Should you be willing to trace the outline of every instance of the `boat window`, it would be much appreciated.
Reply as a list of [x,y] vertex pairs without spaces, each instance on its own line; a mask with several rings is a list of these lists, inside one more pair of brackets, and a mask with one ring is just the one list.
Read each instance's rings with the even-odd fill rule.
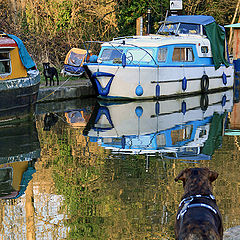
[[172,59],[172,61],[177,62],[190,62],[194,61],[194,57],[193,50],[191,47],[184,47],[180,48],[174,48]]
[[181,23],[179,27],[178,32],[180,34],[200,34],[200,25],[195,24],[191,24]]
[[159,62],[165,62],[167,57],[167,48],[160,48],[158,52],[158,58],[157,58]]
[[204,53],[208,53],[208,46],[202,46],[201,48],[201,52]]
[[153,49],[129,49],[126,54],[126,56],[128,63],[133,61],[134,62],[151,62],[152,58],[153,51],[151,50]]
[[159,147],[164,147],[166,144],[166,138],[164,134],[159,134],[158,136],[157,134],[156,140],[158,148]]
[[193,127],[192,125],[188,125],[182,128],[183,129],[172,130],[171,133],[172,144],[174,145],[178,145],[177,144],[190,139],[193,131]]
[[104,49],[101,55],[100,59],[103,61],[110,61],[114,59],[118,59],[121,58],[123,50],[121,49],[112,48],[110,49]]
[[0,197],[4,197],[12,193],[14,190],[12,186],[13,176],[13,172],[12,168],[4,168],[0,169]]
[[10,53],[8,52],[0,51],[0,74],[3,74],[10,73]]
[[109,137],[111,138],[103,138],[102,142],[107,145],[116,145],[121,146],[122,144],[121,138],[113,138]]
[[175,34],[178,28],[179,24],[180,23],[175,23],[177,24],[162,24],[159,29],[158,32],[160,34],[162,33]]
[[11,181],[12,181],[12,168],[4,168],[0,169],[0,183]]
[[76,66],[80,66],[85,55],[84,54],[80,54],[73,52],[71,52],[68,59],[67,63],[70,65]]

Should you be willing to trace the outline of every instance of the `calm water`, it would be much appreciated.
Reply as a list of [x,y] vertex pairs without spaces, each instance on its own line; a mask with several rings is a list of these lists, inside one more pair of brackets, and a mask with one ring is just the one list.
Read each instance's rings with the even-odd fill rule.
[[174,239],[174,221],[177,208],[183,193],[182,184],[174,182],[175,176],[186,167],[207,167],[218,172],[220,177],[214,182],[214,194],[223,216],[225,230],[240,224],[240,184],[239,164],[240,138],[237,131],[240,127],[240,107],[231,91],[201,96],[194,96],[175,100],[115,103],[111,104],[94,100],[81,100],[69,102],[43,104],[37,106],[36,122],[0,127],[1,134],[0,157],[1,162],[0,177],[1,185],[0,194],[1,198],[0,203],[1,239]]

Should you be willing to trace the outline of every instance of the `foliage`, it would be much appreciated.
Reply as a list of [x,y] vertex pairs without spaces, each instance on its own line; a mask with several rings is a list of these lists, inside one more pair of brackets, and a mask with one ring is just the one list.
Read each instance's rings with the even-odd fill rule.
[[[159,21],[163,21],[169,7],[169,0],[104,0],[83,1],[73,0],[20,0],[0,0],[0,18],[1,28],[8,33],[14,34],[20,37],[25,43],[29,51],[38,65],[45,61],[49,61],[57,67],[61,68],[67,52],[73,47],[90,47],[85,41],[106,41],[118,36],[131,35],[135,34],[136,19],[143,16],[144,20],[144,26],[146,29],[146,19],[147,9],[150,9],[152,14],[151,29],[151,33],[155,33],[159,26]],[[211,15],[222,25],[230,24],[233,19],[238,0],[228,1],[230,0],[183,0],[183,13],[188,15],[197,14]],[[90,46],[94,53],[98,53],[99,45],[93,42]],[[238,12],[234,22],[239,21],[239,14]]]
[[[37,0],[22,0],[20,5],[17,0],[7,0],[0,4],[1,10],[1,15],[4,15],[4,25],[2,25],[4,31],[17,35],[24,41],[29,51],[37,63],[45,61],[49,61],[58,66],[62,64],[67,52],[73,47],[84,47],[83,43],[87,40],[95,41],[96,40],[108,40],[116,32],[117,28],[114,12],[114,2],[110,3],[106,0],[96,1],[58,0]],[[97,49],[97,46],[92,45],[92,50]],[[6,27],[11,24],[11,28]]]
[[144,24],[146,28],[146,18],[147,10],[149,9],[151,10],[152,22],[151,20],[152,29],[152,33],[156,32],[159,26],[158,22],[164,20],[169,4],[169,1],[167,0],[160,1],[156,0],[144,1],[146,0],[129,0],[131,1],[123,0],[116,0],[117,4],[116,5],[116,10],[117,14],[116,15],[119,28],[120,35],[135,35],[135,29],[136,19],[142,16],[144,17]]
[[[223,147],[216,150],[210,161],[203,160],[198,162],[194,161],[190,162],[179,159],[171,160],[157,156],[149,156],[147,160],[145,155],[114,155],[100,147],[96,142],[90,142],[89,138],[83,137],[81,128],[75,129],[68,126],[59,120],[50,132],[43,131],[43,120],[37,120],[38,132],[41,145],[41,162],[50,162],[43,167],[51,167],[57,193],[63,196],[65,200],[61,210],[68,216],[65,223],[69,230],[68,239],[142,239],[174,239],[174,222],[178,205],[183,193],[182,183],[175,183],[174,179],[180,171],[188,167],[207,167],[219,173],[219,177],[213,185],[213,191],[223,217],[225,229],[239,224],[239,219],[235,218],[240,214],[239,205],[240,194],[239,190],[239,148],[240,137],[223,136]],[[64,121],[63,113],[60,117]]]
[[186,15],[195,15],[193,14],[199,15],[209,15],[214,17],[217,22],[218,23],[224,26],[225,25],[230,24],[233,18],[233,17],[238,0],[229,1],[227,0],[193,0],[195,1],[189,0],[187,0],[183,1],[183,7]]

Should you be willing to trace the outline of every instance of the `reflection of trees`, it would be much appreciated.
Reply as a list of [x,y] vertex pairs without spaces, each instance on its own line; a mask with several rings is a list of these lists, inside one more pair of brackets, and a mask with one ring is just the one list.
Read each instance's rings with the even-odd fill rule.
[[236,142],[240,143],[240,136],[224,136],[223,141],[222,148],[216,151],[213,157],[213,161],[210,163],[210,167],[216,170],[219,174],[218,178],[214,185],[215,185],[214,190],[221,213],[222,212],[224,223],[224,229],[226,229],[240,224],[240,220],[238,216],[240,215],[239,203],[240,201],[240,188],[239,181],[240,183],[239,166],[240,155],[239,152],[240,150]]
[[61,212],[67,211],[68,218],[65,224],[70,227],[68,239],[168,239],[174,239],[174,223],[176,211],[183,193],[182,184],[174,182],[174,177],[183,169],[187,167],[208,167],[218,172],[220,176],[214,184],[214,193],[223,216],[225,228],[240,224],[239,219],[235,218],[240,214],[238,208],[240,199],[238,170],[239,150],[234,144],[234,137],[223,136],[223,148],[216,150],[211,161],[202,161],[198,164],[183,162],[179,160],[162,160],[158,157],[149,157],[150,166],[147,173],[145,166],[145,156],[114,156],[93,142],[89,142],[89,139],[82,136],[82,129],[72,129],[59,121],[50,133],[41,132],[42,149],[42,160],[46,169],[51,167],[57,193],[63,195],[65,200]]
[[[44,136],[44,141],[48,142],[48,152],[55,152],[53,160],[53,175],[57,192],[65,197],[65,203],[63,209],[67,209],[68,215],[68,219],[66,223],[70,228],[69,239],[126,239],[130,237],[134,239],[150,238],[154,239],[163,236],[173,239],[173,228],[175,209],[180,197],[174,197],[169,192],[171,188],[176,189],[179,185],[173,184],[174,172],[167,171],[174,168],[171,162],[167,162],[157,161],[156,158],[151,158],[151,163],[150,170],[146,173],[145,164],[145,156],[125,156],[125,158],[118,156],[113,157],[105,150],[81,135],[82,129],[74,129],[63,126]],[[47,149],[42,149],[43,153]]]

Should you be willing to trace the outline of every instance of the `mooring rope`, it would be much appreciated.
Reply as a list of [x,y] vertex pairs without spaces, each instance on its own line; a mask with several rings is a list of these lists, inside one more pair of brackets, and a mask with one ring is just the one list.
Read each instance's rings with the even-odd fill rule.
[[53,91],[51,93],[44,97],[38,100],[37,101],[37,102],[41,102],[43,100],[47,98],[53,94],[61,87],[67,82],[70,80],[71,76],[66,80],[59,86]]

